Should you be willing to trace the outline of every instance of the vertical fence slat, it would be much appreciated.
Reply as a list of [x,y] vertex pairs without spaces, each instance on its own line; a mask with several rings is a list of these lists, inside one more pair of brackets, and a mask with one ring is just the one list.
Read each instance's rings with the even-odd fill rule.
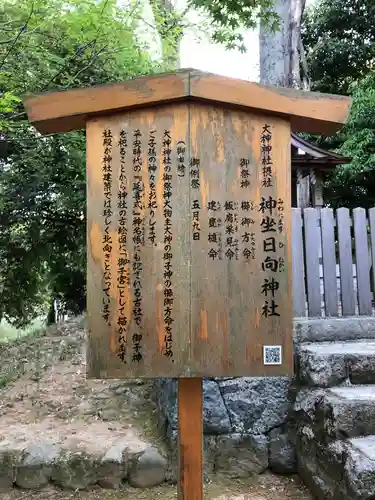
[[354,233],[355,243],[355,254],[357,277],[358,303],[360,315],[371,315],[372,311],[372,305],[370,285],[370,273],[369,254],[367,230],[366,213],[365,209],[361,208],[355,208],[353,211]]
[[320,235],[319,218],[319,212],[312,208],[306,208],[304,212],[305,240],[306,262],[307,290],[309,317],[320,317],[321,315],[320,277],[319,258],[320,243],[321,239]]
[[342,207],[337,210],[337,218],[339,253],[340,283],[341,292],[342,314],[344,315],[355,315],[355,299],[354,290],[353,269],[352,248],[350,228],[350,224],[349,209]]
[[335,246],[334,229],[334,221],[333,210],[330,208],[325,208],[320,211],[321,219],[322,243],[323,277],[324,289],[324,300],[326,316],[338,316],[338,296],[337,289],[336,266]]
[[372,257],[372,288],[371,286],[372,297],[374,296],[375,278],[375,208],[371,208],[369,211],[369,215],[370,235],[371,255]]
[[306,316],[306,302],[305,291],[304,268],[304,256],[302,232],[302,223],[301,208],[292,208],[292,285],[293,313],[293,317],[302,317]]

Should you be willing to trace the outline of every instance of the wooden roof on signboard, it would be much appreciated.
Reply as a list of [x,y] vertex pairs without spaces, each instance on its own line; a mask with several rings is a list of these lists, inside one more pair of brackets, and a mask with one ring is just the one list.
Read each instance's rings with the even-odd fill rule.
[[29,119],[41,133],[49,133],[64,132],[84,128],[87,120],[98,115],[112,114],[134,108],[147,107],[174,102],[190,100],[215,103],[223,107],[240,107],[284,117],[291,122],[292,130],[323,134],[330,134],[336,131],[345,121],[349,112],[351,101],[348,97],[295,90],[269,86],[207,73],[191,69],[185,69],[173,73],[148,76],[129,80],[124,82],[43,94],[26,98],[24,103]]

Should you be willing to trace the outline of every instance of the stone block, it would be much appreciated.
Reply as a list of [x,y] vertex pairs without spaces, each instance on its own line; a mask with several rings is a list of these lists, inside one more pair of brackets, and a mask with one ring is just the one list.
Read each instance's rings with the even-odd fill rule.
[[157,449],[150,447],[140,454],[137,458],[133,459],[129,466],[128,477],[129,484],[133,487],[138,488],[148,488],[157,486],[164,482],[166,478],[167,462],[165,458],[159,453]]
[[154,380],[154,385],[156,392],[157,402],[159,411],[162,417],[161,420],[165,420],[173,429],[177,429],[177,389],[178,391],[177,379],[167,378],[158,378]]
[[342,317],[340,318],[328,318],[322,319],[318,318],[314,319],[294,319],[293,324],[293,339],[296,344],[307,342],[324,342],[329,341],[334,342],[356,340],[361,340],[365,338],[371,339],[375,338],[375,317]]
[[232,478],[238,478],[250,476],[252,474],[259,474],[268,468],[268,438],[264,435],[238,434],[231,434],[226,436],[218,436],[217,441],[217,447],[216,470]]
[[242,377],[237,379],[219,381],[220,389],[235,432],[240,432],[254,434],[265,434],[273,428],[280,426],[286,421],[290,414],[292,406],[291,380],[287,377]]
[[[206,434],[223,434],[231,432],[231,422],[220,391],[220,386],[216,381],[209,379],[203,379],[203,432]],[[174,379],[157,379],[156,386],[159,410],[164,418],[172,429],[177,429],[177,422],[178,418],[177,413],[177,381]]]
[[370,383],[375,382],[375,342],[368,340],[360,340],[362,341],[340,342],[324,342],[304,345],[300,345],[296,350],[296,356],[298,367],[299,382],[305,385],[321,387],[329,387],[342,384],[347,379],[353,384]]
[[6,492],[10,490],[16,480],[16,476],[17,468],[21,462],[22,458],[22,450],[15,447],[13,443],[9,441],[0,441],[0,492]]
[[322,400],[317,404],[315,412],[314,432],[317,434],[319,439],[326,437],[332,439],[339,438],[343,436],[350,437],[355,437],[375,434],[375,386],[367,385],[358,385],[358,386],[334,388],[329,389]]
[[375,496],[375,436],[369,436],[367,437],[355,438],[349,440],[350,448],[347,453],[347,457],[344,472],[344,476],[350,496],[356,500],[372,500]]
[[128,439],[121,439],[112,445],[103,456],[98,464],[98,484],[104,488],[109,489],[115,489],[119,488],[123,480],[127,477],[128,443]]
[[97,458],[90,455],[83,451],[72,451],[64,450],[60,455],[58,462],[54,465],[52,473],[52,481],[62,488],[64,489],[77,490],[83,490],[96,483],[98,479],[98,467]]
[[274,429],[268,434],[269,444],[269,466],[272,471],[279,474],[285,474],[296,473],[296,459],[295,444],[291,436],[291,432],[285,431],[278,429]]
[[225,434],[232,431],[232,426],[220,389],[219,383],[215,381],[206,379],[203,383],[203,430],[204,434]]
[[16,482],[18,487],[26,489],[33,489],[40,488],[48,484],[52,475],[52,468],[59,458],[60,448],[52,443],[46,442],[39,442],[41,443],[28,445],[24,453],[24,456],[17,469]]
[[317,500],[342,500],[342,498],[347,498],[345,484],[343,480],[344,466],[345,455],[342,442],[333,442],[329,447],[319,442],[311,427],[307,426],[303,426],[298,430],[297,437],[296,455],[297,457],[297,469],[299,474]]

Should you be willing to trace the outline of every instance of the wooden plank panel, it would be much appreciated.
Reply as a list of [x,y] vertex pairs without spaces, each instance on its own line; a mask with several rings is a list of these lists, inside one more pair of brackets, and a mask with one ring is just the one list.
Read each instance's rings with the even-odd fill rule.
[[305,290],[304,267],[304,254],[302,230],[302,223],[301,208],[292,208],[292,267],[292,288],[293,310],[293,317],[306,317],[306,297]]
[[95,115],[111,114],[147,105],[168,103],[187,98],[221,103],[221,106],[235,106],[248,107],[250,111],[269,112],[291,122],[293,130],[299,130],[314,133],[332,133],[344,123],[349,112],[351,101],[350,97],[310,92],[306,93],[295,89],[279,88],[187,69],[170,74],[148,76],[109,85],[47,93],[25,99],[24,104],[30,120],[41,133],[64,132],[84,127],[86,122]]
[[366,212],[364,208],[355,208],[353,211],[354,233],[355,243],[355,254],[356,266],[359,314],[364,315],[372,315],[372,303],[370,285],[370,269],[369,254],[367,230]]
[[351,104],[351,99],[345,96],[332,95],[314,92],[302,92],[298,90],[289,88],[281,88],[259,84],[212,74],[206,74],[196,70],[191,70],[190,87],[190,95],[218,102],[232,104],[252,108],[252,112],[258,108],[258,112],[267,111],[274,114],[284,115],[283,119],[289,119],[293,130],[324,134],[329,134],[340,128],[348,116]]
[[[236,113],[192,102],[142,112],[136,111],[90,121],[87,128],[88,222],[88,376],[100,378],[283,375],[293,373],[290,221],[290,126],[280,119],[251,115],[242,111]],[[218,233],[222,241],[222,259],[211,258],[217,243],[212,233]],[[272,186],[263,185],[268,169],[272,174]],[[210,224],[215,217],[222,219],[217,229]]]
[[[189,356],[190,292],[190,250],[188,238],[190,226],[188,218],[189,208],[189,188],[187,176],[179,177],[181,166],[178,161],[178,141],[187,142],[188,110],[186,105],[177,105],[157,111],[137,112],[92,120],[87,126],[88,245],[88,318],[89,332],[88,359],[88,376],[102,378],[178,376],[184,372]],[[105,151],[103,132],[110,131],[112,145]],[[102,190],[109,179],[111,192],[107,199]],[[102,163],[105,156],[111,161]],[[121,137],[127,143],[120,144]],[[125,360],[120,359],[122,351]],[[170,321],[172,332],[168,330]]]
[[334,219],[333,210],[330,208],[324,208],[320,210],[321,221],[322,243],[323,275],[325,313],[327,317],[338,315],[338,296],[336,272],[335,237],[334,239]]
[[306,262],[307,289],[308,303],[308,315],[311,317],[320,317],[321,313],[320,275],[319,270],[319,254],[321,238],[319,219],[319,212],[312,208],[304,209],[305,242]]
[[93,86],[88,88],[79,88],[66,91],[50,92],[27,98],[25,104],[29,119],[41,134],[49,133],[64,132],[85,128],[87,121],[104,114],[111,114],[128,111],[134,108],[148,106],[158,102],[167,102],[179,100],[188,95],[189,85],[189,73],[185,70],[171,74],[152,75],[130,80],[124,82]]
[[[192,309],[192,348],[196,366],[195,371],[210,377],[219,373],[237,376],[289,373],[292,368],[291,320],[290,215],[289,124],[275,118],[261,117],[240,111],[228,111],[207,105],[199,105],[192,103],[190,107],[191,127],[191,157],[199,159],[200,169],[200,190],[191,190],[192,203],[197,199],[199,203],[200,241],[192,241],[191,305]],[[271,129],[273,187],[262,187],[263,173],[261,158],[262,137],[262,131],[265,124]],[[263,361],[263,346],[282,346],[283,358],[281,365],[265,365]],[[283,217],[284,224],[281,228],[278,224]]]
[[341,291],[342,315],[355,315],[355,297],[354,290],[353,269],[352,248],[352,244],[350,226],[350,220],[349,209],[342,207],[337,210],[338,243],[339,249],[339,259]]
[[375,208],[371,208],[370,210],[369,208],[369,216],[370,234],[371,254],[372,276],[372,288],[371,286],[372,297],[374,297],[374,292],[375,292],[374,288],[375,284]]
[[179,471],[178,500],[203,500],[203,494],[203,409],[202,378],[180,378],[178,381],[178,439],[179,443],[178,448]]

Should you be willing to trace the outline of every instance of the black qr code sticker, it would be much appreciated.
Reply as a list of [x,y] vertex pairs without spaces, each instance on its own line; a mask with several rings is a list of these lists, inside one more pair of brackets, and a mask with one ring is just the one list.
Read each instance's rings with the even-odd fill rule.
[[278,365],[282,364],[282,355],[281,346],[263,346],[263,351],[264,365]]

